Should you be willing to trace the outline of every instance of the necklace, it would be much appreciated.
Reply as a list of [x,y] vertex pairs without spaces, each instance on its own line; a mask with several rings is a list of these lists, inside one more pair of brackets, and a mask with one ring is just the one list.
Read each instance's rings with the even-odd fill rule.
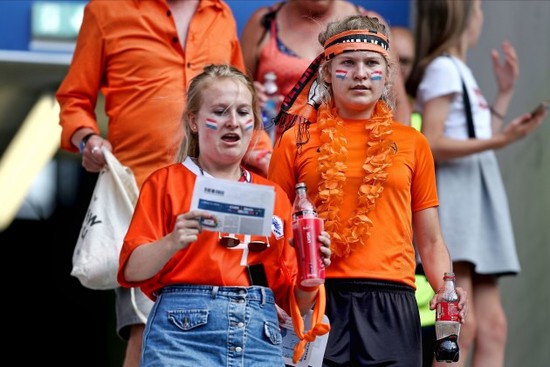
[[338,115],[336,109],[323,105],[319,109],[319,117],[317,122],[319,126],[321,144],[318,162],[321,178],[318,197],[320,201],[318,208],[319,216],[325,220],[325,229],[330,233],[332,240],[331,248],[336,256],[345,257],[349,255],[351,251],[366,244],[373,224],[368,216],[383,192],[388,175],[386,171],[391,165],[395,151],[393,147],[394,142],[388,138],[392,132],[391,128],[392,116],[390,108],[380,100],[375,107],[373,115],[366,124],[365,128],[369,134],[366,145],[367,157],[362,167],[366,173],[357,195],[357,205],[347,222],[343,224],[340,215],[340,209],[343,203],[344,187],[346,180],[347,140],[343,134],[344,122]]

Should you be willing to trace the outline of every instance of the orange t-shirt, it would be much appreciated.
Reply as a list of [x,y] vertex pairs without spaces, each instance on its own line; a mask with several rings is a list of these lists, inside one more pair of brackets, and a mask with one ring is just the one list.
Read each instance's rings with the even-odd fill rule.
[[[197,174],[182,164],[174,164],[155,171],[143,184],[135,211],[121,250],[118,280],[121,285],[127,287],[141,287],[142,291],[152,299],[156,299],[155,292],[167,285],[178,284],[199,284],[225,286],[250,286],[246,267],[242,265],[243,249],[228,249],[219,244],[218,232],[204,231],[198,236],[198,240],[174,255],[157,275],[141,282],[127,282],[122,273],[130,255],[140,245],[158,240],[172,231],[178,215],[189,211],[195,182]],[[261,252],[248,252],[246,264],[264,263],[269,286],[274,292],[277,304],[290,313],[289,298],[292,293],[292,285],[297,274],[297,265],[295,252],[287,240],[292,236],[291,222],[291,205],[282,189],[278,186],[258,175],[251,173],[251,183],[274,186],[276,195],[274,211],[272,231],[269,237],[269,248]],[[251,240],[266,241],[266,236],[251,236]],[[240,240],[244,240],[244,235],[236,235]]]
[[[387,169],[388,177],[383,191],[374,208],[368,215],[372,222],[371,235],[364,246],[352,251],[349,257],[332,257],[332,265],[326,269],[326,278],[356,278],[386,280],[404,283],[415,287],[415,254],[412,231],[412,213],[438,205],[433,157],[426,138],[413,128],[394,122],[390,137],[396,144],[397,152],[394,156],[392,165]],[[280,143],[275,144],[268,175],[269,179],[279,184],[287,193],[291,202],[294,197],[295,183],[304,181],[309,189],[309,194],[316,203],[320,178],[317,149],[321,146],[317,124],[313,123],[309,128],[310,139],[301,149],[301,154],[296,151],[296,126],[284,133]],[[357,192],[365,174],[362,166],[366,158],[366,145],[368,134],[365,128],[365,121],[350,120],[344,122],[348,153],[343,205],[340,209],[341,220],[345,223],[352,214],[357,204]]]
[[[114,154],[121,163],[133,169],[139,188],[147,176],[156,169],[175,162],[180,143],[184,133],[182,122],[187,86],[192,77],[200,73],[205,65],[212,63],[229,63],[244,71],[244,64],[235,21],[231,10],[224,2],[217,0],[201,1],[191,21],[184,51],[180,44],[174,20],[165,0],[127,0],[107,1],[91,0],[85,8],[84,17],[70,68],[56,95],[61,108],[60,121],[62,128],[61,147],[69,151],[77,152],[70,139],[78,129],[88,127],[99,133],[95,112],[99,90],[105,97],[105,111],[109,119],[107,138],[112,144]],[[264,131],[260,136],[261,141],[256,149],[271,148],[269,137]]]

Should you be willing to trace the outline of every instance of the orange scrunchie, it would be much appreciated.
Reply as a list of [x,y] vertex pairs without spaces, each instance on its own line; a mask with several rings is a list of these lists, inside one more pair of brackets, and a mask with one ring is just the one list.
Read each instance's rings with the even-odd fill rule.
[[300,312],[295,296],[293,291],[290,298],[291,314],[294,330],[297,336],[301,340],[295,345],[293,356],[293,363],[297,363],[304,353],[306,344],[315,340],[317,336],[324,335],[330,331],[330,325],[322,323],[322,319],[324,315],[326,306],[325,290],[324,285],[319,285],[318,292],[311,319],[311,329],[306,333],[304,333],[304,321]]

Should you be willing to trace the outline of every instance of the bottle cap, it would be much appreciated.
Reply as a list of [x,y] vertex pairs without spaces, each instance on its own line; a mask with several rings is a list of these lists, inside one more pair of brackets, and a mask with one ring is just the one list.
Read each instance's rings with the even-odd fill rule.
[[277,77],[275,73],[273,72],[266,72],[264,75],[264,80],[267,81],[275,81]]
[[454,272],[446,272],[445,274],[444,272],[444,276],[443,279],[446,280],[454,279],[455,277],[455,276]]

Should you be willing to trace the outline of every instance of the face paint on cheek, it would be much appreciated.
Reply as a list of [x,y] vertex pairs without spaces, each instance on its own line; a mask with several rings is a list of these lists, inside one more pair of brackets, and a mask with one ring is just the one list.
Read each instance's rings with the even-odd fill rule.
[[380,71],[373,71],[371,74],[371,80],[374,81],[381,81],[383,77],[383,73]]
[[206,127],[213,130],[217,130],[218,128],[218,123],[217,121],[213,119],[207,118],[206,121]]
[[254,121],[253,119],[249,119],[249,120],[245,122],[244,126],[244,130],[247,131],[251,130],[254,126]]
[[344,80],[346,77],[348,72],[346,70],[342,70],[338,69],[336,70],[335,71],[335,76],[336,78]]

